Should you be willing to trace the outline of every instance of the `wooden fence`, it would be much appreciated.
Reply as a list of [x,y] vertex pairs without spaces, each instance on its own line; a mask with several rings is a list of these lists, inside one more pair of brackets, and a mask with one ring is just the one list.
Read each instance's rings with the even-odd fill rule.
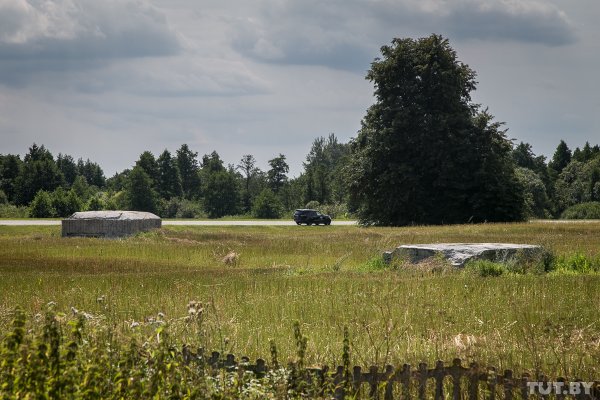
[[[473,362],[467,367],[463,366],[461,359],[454,359],[450,366],[439,360],[432,369],[425,363],[421,363],[414,370],[408,363],[399,368],[388,365],[384,368],[372,366],[365,372],[360,366],[356,366],[350,371],[345,371],[343,366],[331,369],[327,366],[320,368],[306,368],[296,375],[312,388],[320,388],[322,394],[329,387],[333,399],[362,398],[390,400],[397,399],[471,400],[486,399],[492,400],[535,399],[573,399],[600,400],[600,381],[595,381],[589,395],[582,390],[580,394],[570,395],[566,393],[569,383],[582,381],[579,379],[556,378],[556,382],[563,382],[565,393],[556,393],[555,387],[551,384],[546,376],[531,377],[527,372],[516,378],[511,369],[499,373],[495,367],[482,367]],[[201,348],[195,353],[184,345],[183,352],[184,361],[188,364],[196,362],[215,371],[224,370],[232,372],[239,371],[250,371],[258,378],[264,377],[270,369],[263,359],[257,359],[253,364],[248,357],[243,357],[238,361],[233,354],[222,356],[218,351],[205,356]],[[543,382],[542,391],[550,387],[550,394],[531,394],[528,382]],[[289,368],[294,369],[294,365],[290,364]],[[290,382],[292,386],[298,383]]]

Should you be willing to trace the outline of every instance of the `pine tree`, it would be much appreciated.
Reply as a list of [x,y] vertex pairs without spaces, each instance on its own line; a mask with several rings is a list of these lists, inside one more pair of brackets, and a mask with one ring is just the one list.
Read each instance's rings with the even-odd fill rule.
[[182,184],[181,178],[177,164],[177,160],[171,156],[171,154],[168,150],[164,150],[157,160],[158,170],[158,175],[156,185],[158,193],[163,199],[168,200],[175,197],[180,197],[182,194]]

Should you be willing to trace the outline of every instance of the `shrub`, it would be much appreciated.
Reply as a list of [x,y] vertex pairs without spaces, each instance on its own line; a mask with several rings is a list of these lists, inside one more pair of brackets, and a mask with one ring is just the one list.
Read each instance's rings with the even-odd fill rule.
[[275,219],[281,217],[283,210],[283,206],[281,202],[277,196],[269,189],[264,189],[257,197],[254,202],[252,213],[254,217],[259,218]]
[[568,208],[561,214],[561,219],[600,219],[600,202],[588,202],[575,205]]
[[51,198],[53,209],[54,207],[55,216],[62,217],[67,217],[83,208],[82,203],[79,197],[76,192],[72,189],[66,193],[63,188],[59,188],[51,194]]
[[10,204],[0,204],[0,218],[27,218],[29,215],[29,211],[28,207],[24,206],[17,206]]
[[30,216],[36,218],[47,218],[55,216],[55,211],[52,204],[52,199],[49,193],[45,192],[47,191],[39,190],[35,196],[30,205]]
[[317,209],[320,207],[320,203],[318,201],[314,200],[313,200],[306,203],[305,208],[308,209]]
[[554,271],[560,273],[589,273],[600,272],[600,258],[592,259],[583,254],[578,252],[573,254],[559,257],[554,264]]
[[501,263],[497,263],[487,260],[472,260],[467,263],[465,267],[465,271],[470,272],[482,277],[495,277],[503,275],[509,272],[507,265]]
[[202,207],[200,203],[189,200],[181,200],[180,206],[176,215],[176,218],[199,218],[205,215],[203,211]]
[[332,204],[325,204],[320,207],[321,212],[330,216],[333,218],[345,217],[348,213],[348,209],[346,203],[334,203]]
[[359,266],[359,269],[366,272],[380,271],[383,270],[390,268],[390,265],[387,264],[382,256],[375,256],[367,261],[363,264]]
[[86,205],[85,209],[88,211],[97,211],[104,210],[105,208],[105,203],[101,197],[99,196],[94,196],[89,199],[89,200]]

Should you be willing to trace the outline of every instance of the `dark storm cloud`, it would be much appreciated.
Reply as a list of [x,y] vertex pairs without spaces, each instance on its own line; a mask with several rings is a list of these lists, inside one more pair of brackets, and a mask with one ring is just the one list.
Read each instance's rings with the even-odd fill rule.
[[276,4],[265,4],[256,18],[239,22],[236,28],[238,33],[232,47],[245,56],[258,61],[277,64],[322,65],[337,69],[365,72],[381,44],[388,43],[393,37],[422,36],[434,32],[458,40],[512,41],[554,46],[566,45],[576,41],[574,30],[565,14],[553,5],[530,1],[493,1],[475,0],[453,1],[426,1],[406,0],[402,1],[382,0],[377,1],[335,0],[326,2],[311,0],[299,2],[289,0]]

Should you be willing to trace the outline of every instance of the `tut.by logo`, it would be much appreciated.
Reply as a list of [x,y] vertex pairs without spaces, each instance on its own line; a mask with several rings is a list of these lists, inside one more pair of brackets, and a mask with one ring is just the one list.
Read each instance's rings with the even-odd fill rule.
[[559,395],[590,395],[595,382],[527,382],[527,386],[529,390],[529,394],[549,395],[553,393]]

